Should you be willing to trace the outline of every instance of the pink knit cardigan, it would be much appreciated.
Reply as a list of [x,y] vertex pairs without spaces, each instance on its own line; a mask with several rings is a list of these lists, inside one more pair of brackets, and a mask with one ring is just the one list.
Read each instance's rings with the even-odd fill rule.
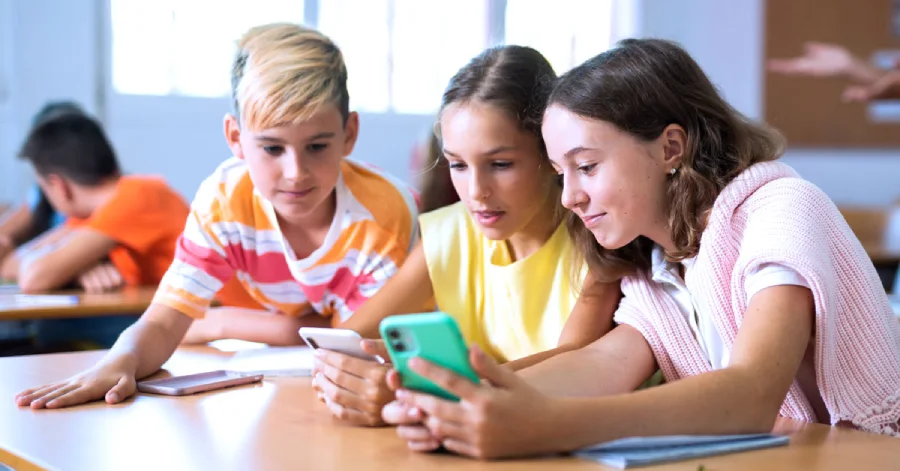
[[[817,383],[833,425],[844,420],[863,430],[900,436],[900,328],[871,261],[833,203],[821,190],[799,177],[789,166],[775,161],[753,165],[725,188],[715,202],[708,225],[702,235],[700,250],[686,283],[701,312],[712,313],[715,324],[727,348],[731,349],[748,305],[744,285],[747,274],[763,263],[776,262],[796,270],[809,282],[816,306],[815,365]],[[616,314],[616,322],[628,324],[639,330],[647,340],[667,381],[707,372],[711,368],[674,300],[644,274],[623,279],[622,288],[625,296]],[[814,411],[795,380],[781,408],[780,415],[809,422],[816,421]]]

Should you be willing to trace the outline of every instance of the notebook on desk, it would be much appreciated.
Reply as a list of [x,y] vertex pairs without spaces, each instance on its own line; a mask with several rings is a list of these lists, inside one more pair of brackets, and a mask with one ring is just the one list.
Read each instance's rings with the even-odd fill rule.
[[789,441],[789,437],[769,434],[751,434],[747,435],[683,436],[639,437],[622,439],[603,443],[576,451],[575,456],[622,469],[682,460],[705,457],[786,445]]
[[224,369],[243,374],[262,374],[267,377],[285,376],[306,377],[310,376],[313,365],[313,350],[305,346],[300,347],[272,347],[258,348],[238,351],[228,362]]

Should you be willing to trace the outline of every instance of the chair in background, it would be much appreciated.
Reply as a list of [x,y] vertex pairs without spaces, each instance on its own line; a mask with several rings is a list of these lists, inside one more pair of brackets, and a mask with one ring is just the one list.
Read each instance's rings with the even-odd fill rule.
[[873,263],[887,292],[900,292],[900,286],[895,287],[895,283],[900,281],[897,274],[900,263],[900,204],[888,207],[840,207],[840,211],[854,233],[860,241]]

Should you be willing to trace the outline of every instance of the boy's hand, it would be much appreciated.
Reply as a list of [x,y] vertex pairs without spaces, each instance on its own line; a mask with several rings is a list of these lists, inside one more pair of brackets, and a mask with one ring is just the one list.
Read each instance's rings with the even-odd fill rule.
[[13,252],[15,248],[15,245],[11,237],[5,234],[0,234],[0,261],[6,258],[6,256]]
[[[384,406],[395,398],[393,392],[388,386],[386,380],[387,373],[391,370],[389,366],[322,349],[317,349],[315,363],[313,385],[319,392],[319,397],[329,408],[334,416],[356,425],[373,426],[383,425],[381,411]],[[382,342],[370,340],[363,340],[360,346],[371,355],[387,356]]]
[[86,403],[103,398],[109,404],[119,403],[134,394],[136,390],[135,370],[134,362],[124,358],[118,358],[102,362],[94,367],[65,381],[50,384],[26,390],[15,396],[16,404],[21,407],[29,406],[33,409],[54,409]]
[[108,262],[101,262],[79,275],[78,280],[79,284],[89,293],[99,293],[118,290],[123,287],[125,283],[120,273],[114,265]]
[[0,279],[9,280],[16,280],[18,276],[20,262],[19,257],[15,251],[13,251],[0,261]]

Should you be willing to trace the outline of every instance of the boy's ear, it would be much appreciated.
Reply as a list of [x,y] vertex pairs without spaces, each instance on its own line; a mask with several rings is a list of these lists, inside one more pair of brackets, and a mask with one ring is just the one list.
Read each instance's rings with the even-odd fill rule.
[[240,141],[241,130],[237,118],[231,114],[226,114],[224,121],[224,130],[226,142],[233,155],[241,159],[244,159],[242,147]]
[[345,136],[343,152],[344,157],[349,156],[352,152],[355,146],[359,132],[359,117],[357,112],[350,112],[344,127]]

